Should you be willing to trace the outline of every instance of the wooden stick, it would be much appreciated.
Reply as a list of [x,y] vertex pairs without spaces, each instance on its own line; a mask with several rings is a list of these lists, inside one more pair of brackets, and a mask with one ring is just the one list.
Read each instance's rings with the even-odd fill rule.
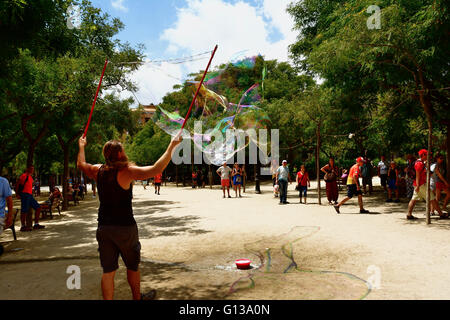
[[205,78],[212,61],[216,52],[218,48],[218,45],[216,45],[214,49],[208,64],[206,69],[200,82],[199,87],[198,87],[193,100],[192,101],[187,113],[183,124],[181,130],[183,130],[189,117],[192,110],[192,108],[195,102],[200,90]]
[[86,127],[84,133],[83,138],[85,138],[87,134],[88,129],[90,124],[93,113],[96,103],[99,91],[100,91],[101,85],[104,75],[108,63],[108,59],[106,59],[105,62],[101,77],[99,82],[95,96],[91,110]]

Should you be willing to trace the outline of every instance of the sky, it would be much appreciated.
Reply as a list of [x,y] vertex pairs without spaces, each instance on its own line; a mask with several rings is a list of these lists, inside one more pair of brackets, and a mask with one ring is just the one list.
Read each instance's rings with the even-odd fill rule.
[[[144,43],[146,60],[163,60],[189,56],[213,50],[215,44],[219,46],[211,68],[233,59],[260,54],[267,59],[277,59],[281,61],[288,61],[288,46],[295,42],[298,32],[293,30],[293,19],[285,10],[292,0],[91,0],[93,5],[108,13],[113,17],[118,17],[125,25],[125,29],[118,34],[117,38],[134,46]],[[158,64],[150,63],[143,66],[130,77],[138,87],[135,97],[141,104],[160,103],[164,95],[172,91],[174,85],[182,83],[189,73],[205,69],[209,56],[205,55],[202,60],[178,64],[162,63]],[[129,92],[123,91],[117,93],[124,98],[133,95]]]

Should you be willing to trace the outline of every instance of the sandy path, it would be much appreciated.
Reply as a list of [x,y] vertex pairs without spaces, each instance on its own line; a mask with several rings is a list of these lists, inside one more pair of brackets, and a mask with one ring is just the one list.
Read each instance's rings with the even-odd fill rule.
[[[432,226],[426,226],[424,219],[411,223],[404,219],[407,204],[385,204],[381,193],[364,199],[372,215],[359,215],[354,200],[342,208],[343,214],[337,215],[329,205],[300,205],[290,185],[290,205],[280,206],[272,196],[270,185],[264,185],[262,196],[250,191],[241,199],[222,199],[220,190],[163,187],[161,196],[156,196],[150,187],[146,191],[139,186],[135,187],[134,208],[142,245],[142,289],[157,288],[161,299],[359,299],[367,293],[367,287],[363,281],[338,273],[319,273],[318,271],[345,272],[365,280],[369,280],[368,266],[374,266],[381,271],[381,288],[372,290],[365,299],[447,299],[449,295],[450,272],[445,271],[450,262],[449,253],[450,245],[447,240],[450,221],[434,220]],[[25,234],[19,233],[19,241],[11,242],[11,233],[7,230],[0,238],[7,248],[0,260],[0,299],[98,299],[102,296],[99,289],[100,269],[95,238],[97,201],[88,197],[81,204],[51,221],[45,221],[47,229]],[[236,258],[250,258],[257,267],[261,262],[257,255],[247,252],[244,246],[262,254],[264,264],[262,270],[238,271],[232,266]],[[68,290],[66,286],[66,267],[78,264],[82,274],[82,290]],[[116,279],[116,299],[129,299],[123,263]],[[293,262],[281,252],[280,247],[311,234],[292,244],[293,256],[299,271],[282,272]],[[424,204],[416,207],[416,216],[423,218]],[[269,270],[266,248],[271,248]],[[252,281],[244,278],[253,273]],[[241,290],[252,284],[254,288]]]

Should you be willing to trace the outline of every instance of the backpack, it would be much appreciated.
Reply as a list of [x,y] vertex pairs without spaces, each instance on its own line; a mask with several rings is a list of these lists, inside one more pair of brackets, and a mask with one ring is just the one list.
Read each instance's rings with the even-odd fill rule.
[[29,178],[29,176],[28,174],[23,184],[20,184],[20,182],[17,183],[15,191],[18,198],[19,196],[19,199],[21,195],[25,186],[25,185],[27,182]]

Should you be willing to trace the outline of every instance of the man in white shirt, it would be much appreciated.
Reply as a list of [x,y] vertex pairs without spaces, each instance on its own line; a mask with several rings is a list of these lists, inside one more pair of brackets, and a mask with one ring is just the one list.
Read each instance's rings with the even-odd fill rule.
[[283,160],[282,164],[283,165],[278,168],[276,175],[276,182],[279,186],[280,190],[280,204],[288,204],[287,199],[287,191],[288,183],[291,182],[289,171],[286,160]]
[[231,198],[230,193],[230,177],[232,170],[230,167],[228,167],[226,162],[224,162],[222,166],[216,171],[217,173],[221,178],[221,182],[223,193],[223,198],[225,198],[226,197],[225,192],[225,187],[227,190],[228,194],[228,198]]
[[381,156],[381,160],[378,164],[378,175],[380,178],[381,184],[386,192],[387,192],[387,179],[389,166],[386,163],[386,161],[385,156]]

